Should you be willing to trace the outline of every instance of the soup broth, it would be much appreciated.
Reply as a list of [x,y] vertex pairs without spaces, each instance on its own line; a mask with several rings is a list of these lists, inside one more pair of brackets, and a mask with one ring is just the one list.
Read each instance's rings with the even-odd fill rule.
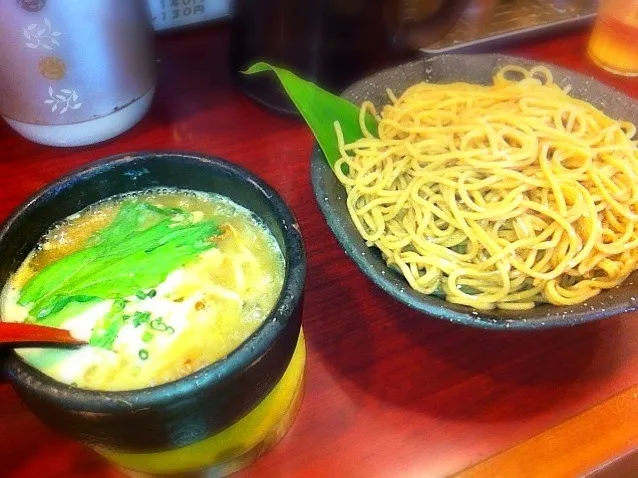
[[53,226],[9,280],[2,292],[0,311],[2,321],[29,322],[64,328],[90,344],[75,350],[23,349],[18,352],[26,361],[58,381],[87,389],[110,391],[133,390],[176,380],[225,357],[243,342],[261,325],[276,303],[284,282],[284,258],[279,246],[266,226],[248,210],[222,196],[182,190],[158,189],[112,198],[92,206]]

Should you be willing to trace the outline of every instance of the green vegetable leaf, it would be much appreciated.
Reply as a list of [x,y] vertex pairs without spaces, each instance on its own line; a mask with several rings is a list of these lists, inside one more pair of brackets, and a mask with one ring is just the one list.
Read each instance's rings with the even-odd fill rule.
[[[324,153],[330,166],[334,169],[334,164],[340,157],[337,138],[334,127],[334,122],[339,121],[342,130],[345,142],[350,143],[364,137],[359,122],[360,108],[345,99],[333,94],[310,82],[300,78],[288,70],[270,65],[264,62],[254,63],[244,74],[254,74],[271,71],[277,75],[285,90],[307,123]],[[367,114],[365,121],[368,130],[377,136],[377,121],[372,115]]]
[[33,302],[38,298],[42,298],[45,294],[49,293],[53,295],[55,288],[63,285],[66,278],[70,278],[80,270],[90,264],[95,257],[95,248],[81,250],[48,265],[44,268],[23,287],[19,302],[22,306]]
[[136,201],[127,200],[123,202],[118,211],[116,219],[109,224],[105,229],[94,234],[87,243],[89,245],[101,244],[102,246],[118,244],[121,239],[131,234],[138,229],[141,223],[149,219],[148,208],[141,203]]
[[147,203],[136,201],[125,201],[113,222],[104,230],[90,238],[86,247],[48,265],[26,284],[19,300],[20,305],[31,305],[30,314],[36,321],[49,320],[73,302],[89,302],[98,299],[116,299],[125,297],[156,286],[165,280],[169,273],[183,266],[214,245],[209,239],[221,233],[215,221],[191,222],[183,211],[168,209],[156,210],[156,206],[150,207]]
[[100,300],[99,298],[93,298],[89,301],[83,301],[81,297],[76,297],[73,301],[69,300],[65,297],[64,297],[59,300],[65,304],[63,308],[59,308],[59,311],[54,313],[52,312],[41,318],[29,318],[27,321],[32,323],[37,322],[38,324],[53,327],[59,327],[67,320],[84,312]]

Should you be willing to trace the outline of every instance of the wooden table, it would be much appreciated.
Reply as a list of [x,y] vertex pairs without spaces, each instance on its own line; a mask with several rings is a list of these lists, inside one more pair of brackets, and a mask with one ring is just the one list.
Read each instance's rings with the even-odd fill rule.
[[[227,30],[219,26],[160,39],[160,79],[157,97],[148,116],[131,131],[105,144],[72,150],[38,146],[19,137],[4,124],[0,125],[0,219],[4,217],[30,194],[62,174],[98,158],[122,152],[146,150],[183,150],[204,152],[227,158],[259,174],[280,192],[298,215],[307,246],[309,262],[304,320],[309,352],[305,400],[296,423],[280,445],[239,476],[254,477],[438,477],[459,474],[465,477],[580,476],[613,459],[618,459],[598,474],[612,476],[638,476],[638,462],[632,454],[638,443],[638,314],[629,314],[574,328],[539,332],[495,332],[457,326],[412,312],[373,286],[341,251],[318,210],[311,191],[308,166],[313,140],[307,128],[295,120],[278,117],[255,105],[231,84],[226,62]],[[0,385],[0,477],[25,478],[115,477],[119,475],[97,456],[44,427],[25,409],[7,383]],[[586,30],[510,49],[510,53],[550,61],[591,75],[638,98],[638,80],[623,79],[604,73],[585,59]]]

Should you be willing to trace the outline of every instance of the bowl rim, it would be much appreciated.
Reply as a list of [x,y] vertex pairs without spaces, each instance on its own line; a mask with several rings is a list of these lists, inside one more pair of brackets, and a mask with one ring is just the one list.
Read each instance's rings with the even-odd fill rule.
[[19,374],[27,377],[30,387],[38,394],[53,402],[64,403],[66,408],[99,413],[134,412],[138,410],[161,407],[177,403],[209,387],[223,386],[262,357],[286,329],[297,304],[303,297],[307,264],[305,247],[298,222],[292,210],[275,189],[262,179],[244,167],[217,156],[189,152],[164,150],[160,151],[137,151],[118,154],[102,158],[70,171],[37,191],[15,209],[0,226],[0,242],[24,213],[36,207],[67,184],[93,178],[114,167],[124,166],[128,163],[141,163],[161,157],[178,162],[198,163],[236,178],[263,196],[281,228],[286,255],[284,283],[274,307],[261,325],[238,347],[226,356],[188,375],[169,382],[139,389],[120,391],[107,391],[84,389],[60,382],[47,375],[21,358],[14,350],[10,351],[6,366],[10,375]]
[[[482,329],[497,330],[535,331],[563,327],[575,326],[625,313],[636,309],[638,302],[618,302],[601,309],[578,312],[571,311],[569,306],[551,306],[551,313],[528,318],[501,318],[490,316],[490,312],[449,303],[443,299],[430,295],[421,294],[411,288],[403,276],[386,265],[380,271],[370,262],[368,254],[363,254],[354,242],[351,234],[331,205],[330,196],[326,191],[324,178],[328,171],[332,172],[319,145],[315,142],[311,157],[311,181],[315,199],[325,220],[344,252],[362,273],[385,293],[413,310],[424,313],[433,318]],[[373,85],[390,73],[408,68],[431,67],[435,62],[450,58],[461,59],[508,61],[526,65],[543,65],[555,71],[583,81],[596,83],[604,89],[611,91],[622,101],[637,103],[635,99],[611,86],[587,75],[550,62],[531,59],[498,53],[464,54],[459,53],[424,57],[380,70],[352,84],[341,93],[341,97],[351,101],[355,99],[357,90],[363,87]],[[366,247],[370,254],[381,254],[375,247]],[[339,185],[344,197],[336,199],[344,201],[347,195],[343,186]],[[404,287],[397,287],[396,278],[403,280]],[[463,311],[454,310],[454,307],[467,310]],[[543,303],[537,307],[550,306]],[[345,219],[351,222],[349,214]],[[360,237],[354,241],[364,241]]]

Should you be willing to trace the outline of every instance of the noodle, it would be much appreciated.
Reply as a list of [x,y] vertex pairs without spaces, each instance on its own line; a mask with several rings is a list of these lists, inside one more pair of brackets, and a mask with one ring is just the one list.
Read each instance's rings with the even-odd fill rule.
[[[634,124],[613,120],[587,102],[572,98],[554,82],[550,70],[540,66],[528,70],[508,65],[496,73],[493,85],[415,83],[398,98],[388,90],[390,101],[379,116],[371,102],[363,103],[359,120],[365,137],[351,144],[345,144],[339,125],[335,123],[341,154],[334,171],[348,192],[347,207],[356,227],[368,246],[379,248],[388,265],[400,271],[413,289],[426,294],[440,294],[448,301],[481,309],[529,309],[540,303],[569,305],[583,302],[599,292],[619,285],[636,267],[638,253],[638,145]],[[379,138],[365,129],[364,117],[369,111],[379,119]]]

